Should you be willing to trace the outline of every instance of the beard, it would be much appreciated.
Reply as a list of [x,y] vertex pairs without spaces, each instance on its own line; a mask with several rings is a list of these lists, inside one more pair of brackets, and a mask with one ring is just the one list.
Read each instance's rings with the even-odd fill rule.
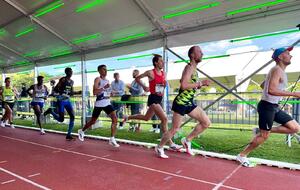
[[199,58],[195,59],[195,62],[197,63],[201,62],[202,58]]
[[289,62],[284,62],[285,65],[290,65],[291,63],[291,61],[287,61]]

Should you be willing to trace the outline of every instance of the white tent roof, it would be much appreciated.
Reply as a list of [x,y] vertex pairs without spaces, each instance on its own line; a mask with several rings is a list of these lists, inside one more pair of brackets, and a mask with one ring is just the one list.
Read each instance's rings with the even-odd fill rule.
[[[87,59],[95,59],[131,53],[161,47],[162,47],[165,39],[169,47],[179,46],[217,40],[234,38],[294,28],[298,23],[300,15],[300,0],[263,0],[259,1],[245,0],[243,2],[236,0],[229,1],[225,0],[182,0],[178,1],[160,0],[47,0],[40,1],[34,0],[2,0],[0,4],[0,67],[6,71],[16,67],[32,67],[34,63],[38,65],[46,65],[70,62],[80,60],[80,54],[85,53]],[[227,12],[271,2],[280,2],[279,4],[266,6],[262,8],[232,15]],[[166,19],[163,19],[164,15],[186,11],[191,13]],[[80,38],[92,35],[96,38],[80,43],[74,43]],[[37,16],[46,8],[53,8],[53,11],[40,16]],[[81,12],[75,12],[86,5],[96,5]],[[129,36],[137,38],[128,40]],[[114,41],[123,38],[122,42]],[[61,57],[57,54],[68,54]],[[203,9],[206,5],[211,8]]]

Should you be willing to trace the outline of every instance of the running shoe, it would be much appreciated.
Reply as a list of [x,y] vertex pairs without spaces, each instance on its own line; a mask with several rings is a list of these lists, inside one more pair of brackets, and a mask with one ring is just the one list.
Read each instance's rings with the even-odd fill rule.
[[40,130],[40,134],[43,135],[45,134],[45,131],[42,127]]
[[14,129],[15,127],[13,123],[11,122],[12,123],[8,124],[8,126]]
[[76,140],[73,136],[69,135],[67,135],[66,138],[67,141],[72,141]]
[[242,157],[239,153],[236,158],[237,161],[240,162],[242,166],[247,167],[254,167],[254,165],[252,165],[247,157],[243,156]]
[[163,148],[159,148],[158,145],[155,147],[155,151],[158,157],[166,159],[169,158],[164,152],[164,149]]
[[185,137],[184,136],[181,140],[181,142],[186,150],[186,151],[189,155],[193,156],[196,154],[192,151],[191,146],[191,142],[187,141]]
[[78,137],[80,141],[84,141],[84,138],[85,134],[83,130],[81,129],[79,129],[78,132]]
[[5,123],[2,121],[0,121],[0,126],[4,128],[5,127]]
[[116,141],[114,137],[111,137],[109,141],[109,144],[112,145],[112,146],[117,148],[121,146],[116,142]]
[[171,150],[176,151],[180,151],[181,148],[182,150],[182,146],[178,145],[174,143],[172,143],[169,147]]

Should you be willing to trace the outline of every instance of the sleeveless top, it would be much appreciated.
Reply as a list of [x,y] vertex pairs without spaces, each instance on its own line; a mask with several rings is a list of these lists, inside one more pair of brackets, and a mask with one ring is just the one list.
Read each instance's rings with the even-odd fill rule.
[[[278,104],[280,100],[281,102],[282,96],[274,96],[268,93],[269,86],[271,75],[272,70],[276,67],[276,66],[272,68],[268,74],[265,81],[264,86],[262,97],[261,99],[268,102],[274,104]],[[283,81],[279,81],[281,82],[278,84],[278,89],[281,90],[285,90],[287,86],[288,81],[287,79],[287,75],[282,69],[283,77],[282,75]]]
[[11,87],[7,88],[5,87],[7,86],[3,86],[2,89],[3,89],[2,94],[2,98],[4,102],[13,103],[15,102],[15,94],[12,88]]
[[[111,90],[110,88],[106,88],[108,89],[104,89],[99,95],[98,93],[95,104],[95,107],[105,107],[109,105],[110,105],[110,96]],[[109,80],[105,79],[101,79],[99,76],[100,80],[100,81],[98,85],[99,88],[103,88],[105,85],[109,84]]]
[[59,89],[58,90],[59,95],[57,97],[58,100],[67,100],[71,97],[70,96],[74,95],[72,93],[73,82],[72,80],[68,81],[65,76],[64,79],[65,79],[64,81],[61,88]]
[[47,92],[46,89],[44,85],[40,86],[42,87],[40,89],[36,83],[34,86],[33,93],[32,103],[33,102],[45,102],[45,99],[43,99],[47,96]]
[[165,76],[163,70],[159,76],[157,72],[156,69],[153,69],[154,79],[150,81],[149,82],[149,89],[151,94],[154,94],[159,96],[163,96],[166,80],[165,82]]
[[[194,94],[195,96],[196,90],[197,89],[188,89],[184,90],[180,89],[179,92],[179,94],[175,97],[174,101],[176,101],[176,103],[180,105],[184,105],[189,106],[193,104]],[[199,79],[197,70],[195,70],[195,71],[192,75],[190,80],[188,81],[191,83],[196,83],[198,80]]]

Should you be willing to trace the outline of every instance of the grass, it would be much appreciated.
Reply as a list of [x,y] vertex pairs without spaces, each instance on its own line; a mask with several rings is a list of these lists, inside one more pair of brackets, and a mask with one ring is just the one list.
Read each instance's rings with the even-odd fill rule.
[[[231,155],[236,155],[244,148],[240,146],[248,144],[252,137],[252,133],[250,129],[254,126],[252,125],[224,124],[213,124],[211,128],[204,132],[199,138],[195,138],[194,142],[198,144],[207,151],[230,154]],[[249,156],[252,157],[295,163],[300,163],[300,144],[293,140],[291,149],[285,143],[285,135],[272,134],[266,143],[261,146],[252,152]],[[148,131],[152,128],[152,125],[147,124],[143,124],[141,131],[136,133],[130,132],[126,129],[122,130],[118,130],[116,138],[125,139],[143,142],[158,143],[157,139],[160,139],[160,134],[156,134]],[[88,130],[87,134],[109,137],[110,135],[110,122],[102,122],[103,127],[92,130]],[[44,128],[61,131],[67,131],[68,124],[62,124],[52,123],[50,124],[44,124]],[[31,127],[37,127],[32,122],[32,120],[27,120],[15,119],[15,124]],[[184,136],[192,130],[191,123],[183,128],[182,132]],[[80,127],[80,123],[76,122],[74,127],[73,132],[77,132]],[[232,129],[234,127],[241,130],[225,130],[228,128]],[[176,143],[180,143],[180,138],[175,139]]]

